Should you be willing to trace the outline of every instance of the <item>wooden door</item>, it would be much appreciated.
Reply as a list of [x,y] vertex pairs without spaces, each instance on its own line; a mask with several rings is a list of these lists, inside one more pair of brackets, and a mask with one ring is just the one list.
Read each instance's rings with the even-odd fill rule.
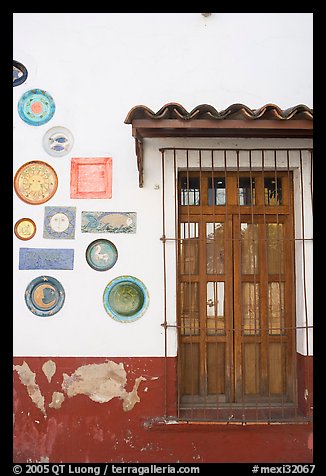
[[[181,403],[195,407],[206,405],[210,407],[232,402],[263,403],[267,401],[292,402],[294,395],[294,352],[293,273],[292,216],[290,177],[280,173],[275,181],[270,174],[254,172],[254,177],[228,171],[223,177],[210,173],[187,172],[180,175],[179,184],[178,289],[179,375]],[[270,192],[276,192],[274,198]]]

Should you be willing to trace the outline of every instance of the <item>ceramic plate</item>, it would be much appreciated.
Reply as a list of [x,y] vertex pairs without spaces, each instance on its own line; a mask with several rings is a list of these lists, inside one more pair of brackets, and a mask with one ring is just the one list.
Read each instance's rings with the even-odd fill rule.
[[31,312],[38,316],[43,317],[51,316],[59,311],[63,306],[65,298],[65,292],[60,282],[54,278],[49,276],[39,276],[30,282],[25,291],[25,301],[27,306]]
[[117,260],[118,256],[117,248],[115,246],[111,241],[104,239],[98,239],[89,244],[86,251],[86,259],[89,266],[98,271],[105,271],[113,267]]
[[112,280],[106,287],[104,291],[103,298],[104,307],[107,313],[114,319],[120,322],[132,322],[138,319],[143,315],[147,308],[149,303],[149,294],[144,284],[138,279],[132,276],[121,276]]
[[36,231],[36,225],[34,221],[29,218],[22,218],[16,222],[14,229],[14,232],[17,238],[18,238],[25,241],[31,239],[35,235]]
[[14,189],[20,199],[29,204],[41,204],[51,199],[57,190],[58,182],[57,174],[49,164],[41,161],[32,161],[27,163],[26,163],[19,168],[15,175],[14,182]]
[[34,89],[28,91],[23,94],[18,103],[18,112],[21,119],[29,125],[38,126],[42,125],[48,122],[52,117],[55,111],[55,104],[51,95],[47,92],[40,89]]
[[13,60],[13,85],[14,87],[20,85],[26,81],[28,74],[26,67],[22,64],[17,61]]
[[72,148],[74,140],[71,132],[67,128],[59,126],[57,126],[48,130],[45,134],[43,138],[43,146],[46,152],[52,156],[61,157],[69,153]]

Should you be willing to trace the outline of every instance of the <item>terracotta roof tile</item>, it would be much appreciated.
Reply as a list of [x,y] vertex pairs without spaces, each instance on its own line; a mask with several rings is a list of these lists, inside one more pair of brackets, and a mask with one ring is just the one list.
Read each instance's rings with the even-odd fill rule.
[[181,104],[175,103],[167,103],[155,113],[149,107],[142,105],[137,105],[130,110],[124,122],[127,124],[131,124],[133,120],[140,119],[151,119],[155,120],[162,119],[178,119],[183,120],[206,119],[218,120],[229,119],[234,119],[255,120],[259,119],[286,120],[298,119],[313,120],[313,110],[307,106],[300,104],[290,108],[283,110],[275,104],[267,104],[257,109],[252,109],[245,105],[236,103],[231,105],[226,109],[219,112],[212,106],[208,104],[202,104],[195,107],[189,113]]

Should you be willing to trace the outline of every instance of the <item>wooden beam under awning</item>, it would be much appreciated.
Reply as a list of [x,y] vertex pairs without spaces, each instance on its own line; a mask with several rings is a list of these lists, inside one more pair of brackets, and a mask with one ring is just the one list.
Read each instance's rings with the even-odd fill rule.
[[191,120],[169,119],[134,119],[132,122],[132,134],[135,139],[137,161],[137,165],[139,173],[139,187],[143,187],[143,138],[176,137],[229,137],[276,138],[313,138],[313,120],[303,119],[292,119],[288,120],[274,119],[197,119]]

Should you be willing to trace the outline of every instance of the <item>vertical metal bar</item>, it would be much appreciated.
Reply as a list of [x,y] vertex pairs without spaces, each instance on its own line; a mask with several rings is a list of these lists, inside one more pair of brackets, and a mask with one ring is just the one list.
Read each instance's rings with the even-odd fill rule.
[[[205,368],[199,370],[204,380],[199,385],[204,387],[201,389],[204,394],[204,419],[206,419],[207,393],[208,385],[207,358],[207,339],[206,332],[207,334],[206,325],[206,307],[204,303],[206,303],[206,294],[207,290],[206,279],[206,265],[204,268],[204,257],[207,254],[204,252],[205,244],[204,235],[199,242],[199,272],[200,282],[198,283],[199,291],[199,317],[200,339],[200,354],[202,353],[200,360],[201,364],[199,364]],[[204,191],[202,175],[202,160],[201,149],[198,150],[199,166],[199,179],[200,201],[200,212],[199,227],[202,233],[205,225],[203,222],[203,203]],[[204,276],[201,275],[201,271],[205,270]],[[205,280],[202,279],[205,275]]]
[[[233,354],[230,349],[233,349],[233,336],[232,331],[234,319],[233,312],[233,302],[232,305],[232,313],[231,311],[230,300],[233,299],[233,262],[231,268],[232,272],[232,276],[229,276],[230,265],[228,261],[232,259],[232,252],[229,256],[229,246],[232,250],[232,228],[230,237],[230,227],[228,215],[228,185],[227,162],[227,150],[224,148],[224,165],[225,187],[225,219],[224,223],[225,229],[224,241],[225,251],[224,287],[224,325],[226,340],[224,349],[225,363],[224,372],[227,372],[227,388],[225,388],[226,398],[232,402],[232,393],[231,389],[233,384],[232,380],[234,373],[234,363]],[[232,289],[226,285],[232,282]],[[224,388],[226,384],[226,379],[224,375]]]
[[164,417],[167,418],[167,307],[166,284],[166,245],[165,222],[165,153],[163,150],[161,155],[162,161],[162,209],[163,231],[163,273],[164,295]]
[[[307,297],[306,280],[306,264],[305,241],[305,224],[304,201],[304,188],[303,171],[302,150],[300,150],[300,172],[301,194],[301,210],[302,232],[302,248],[303,270],[303,279],[304,301],[305,327],[306,349],[306,353],[307,361],[309,358],[309,334],[308,311]],[[307,403],[310,410],[311,404],[311,398],[309,390],[308,392],[307,399]],[[310,383],[310,367],[308,363],[307,368],[307,379]]]
[[[296,420],[298,407],[297,400],[298,392],[297,387],[297,383],[296,344],[296,325],[295,302],[295,274],[293,271],[291,274],[292,279],[291,284],[291,302],[289,302],[291,317],[291,325],[288,330],[292,349],[291,356],[292,376],[291,389],[291,393],[293,393],[294,407],[294,417]],[[293,198],[291,199],[293,191],[293,185],[292,176],[290,173],[290,151],[287,149],[286,153],[287,157],[287,170],[288,192],[288,206],[290,221],[291,233],[289,237],[289,250],[291,261],[291,266],[294,270],[295,243],[294,236],[293,215],[292,204]]]
[[[283,350],[284,343],[283,334],[285,326],[285,319],[286,311],[285,307],[286,303],[286,295],[285,282],[283,289],[281,286],[281,261],[283,261],[283,275],[285,272],[284,265],[284,240],[283,242],[284,234],[284,228],[285,224],[284,222],[282,227],[283,231],[283,237],[280,238],[279,221],[279,206],[283,205],[284,195],[284,187],[283,178],[281,174],[281,189],[279,193],[278,188],[277,163],[277,151],[278,150],[274,149],[274,165],[275,185],[276,211],[277,233],[277,242],[280,254],[278,269],[279,297],[279,315],[280,313],[279,325],[281,356],[281,370],[282,374],[281,381],[281,409],[282,419],[284,419],[284,393],[286,378],[286,368],[287,367],[283,368],[283,361],[286,367],[286,359],[283,359],[283,355],[284,349]],[[282,289],[283,291],[283,315],[282,312]],[[282,197],[282,203],[277,197]],[[288,188],[288,195],[289,193],[289,186]],[[283,251],[281,254],[281,248]]]
[[176,321],[177,325],[176,329],[177,337],[176,335],[177,341],[177,418],[180,418],[181,378],[180,380],[181,366],[180,358],[181,356],[181,343],[180,330],[182,328],[178,326],[180,318],[178,314],[180,307],[179,301],[180,299],[180,291],[179,278],[178,278],[180,270],[179,253],[180,235],[179,231],[178,208],[178,203],[179,198],[178,193],[179,189],[178,184],[178,180],[176,168],[176,151],[177,150],[173,149],[173,159],[174,181],[174,194],[175,200],[174,204],[175,224],[175,257],[176,263],[175,284],[177,304]]
[[304,201],[304,190],[303,173],[302,166],[303,168],[302,157],[302,150],[300,150],[300,173],[301,195],[301,211],[302,233],[302,247],[303,269],[303,276],[304,298],[304,311],[305,315],[306,343],[306,347],[307,357],[309,354],[309,342],[308,327],[309,329],[308,318],[307,295],[306,288],[306,265],[305,242],[305,224]]
[[[261,250],[263,250],[261,258],[261,294],[260,298],[263,304],[265,302],[265,310],[261,305],[262,315],[262,325],[261,344],[262,342],[261,355],[265,355],[266,375],[263,371],[264,380],[266,378],[263,387],[263,391],[267,390],[268,398],[268,410],[269,422],[271,419],[271,408],[270,385],[270,374],[269,351],[269,324],[268,320],[269,315],[268,302],[268,265],[267,250],[266,227],[266,216],[265,183],[265,150],[262,148],[262,176],[263,198],[262,196],[263,204],[263,229],[259,237],[263,239]],[[264,364],[263,359],[262,362]]]
[[[213,267],[214,275],[216,272],[216,267],[217,263],[216,258],[216,251],[215,228],[215,217],[216,195],[214,175],[214,150],[212,149],[210,150],[211,160],[211,180],[212,204],[211,202],[213,213]],[[217,290],[217,285],[215,280],[213,283],[214,315],[215,329],[215,339],[216,337],[216,329],[217,307],[217,298],[216,294]],[[206,267],[206,275],[205,273],[206,281],[206,302],[207,300],[207,222],[205,222],[205,245]],[[216,390],[216,416],[218,419],[218,396]],[[206,305],[206,334],[207,332],[207,303]],[[219,368],[217,364],[216,369],[216,377],[218,377],[218,370]],[[216,343],[216,353],[218,348],[217,345],[217,340]]]
[[311,149],[310,154],[310,181],[311,199],[311,210],[313,214],[313,152]]
[[[239,271],[240,275],[239,286],[239,291],[240,295],[236,297],[240,302],[240,314],[239,319],[240,327],[241,328],[237,329],[234,322],[235,333],[239,333],[238,342],[240,342],[240,350],[241,370],[241,390],[237,389],[237,393],[238,397],[241,395],[242,419],[245,411],[244,404],[244,397],[246,374],[245,376],[244,353],[244,340],[243,311],[243,296],[242,287],[243,283],[242,278],[242,259],[241,226],[241,211],[240,188],[240,150],[236,148],[236,158],[237,180],[236,193],[238,204],[238,229],[235,231],[238,237],[239,245]],[[238,367],[240,364],[240,362],[238,362]],[[245,199],[243,203],[245,204]]]
[[[257,390],[259,387],[258,383],[259,383],[258,375],[257,362],[259,354],[257,351],[257,331],[258,333],[257,324],[257,314],[256,316],[257,308],[257,300],[256,291],[257,281],[256,277],[257,267],[257,259],[255,256],[254,267],[254,340],[255,350],[254,354],[255,362],[255,384],[256,388],[255,403],[255,409],[256,421],[258,421],[258,401]],[[255,245],[254,220],[254,205],[253,201],[252,164],[252,152],[253,151],[249,150],[249,179],[250,185],[251,207],[251,216],[253,235],[253,246]],[[255,205],[256,203],[256,184],[255,182]],[[240,224],[240,233],[241,231],[241,222]]]
[[[188,298],[189,320],[190,351],[191,371],[191,417],[193,420],[194,414],[194,363],[193,359],[194,355],[193,350],[193,323],[195,327],[196,320],[193,316],[192,301],[193,303],[193,287],[191,279],[190,267],[191,259],[191,246],[187,246],[188,260],[189,265],[188,268]],[[191,244],[190,237],[191,237],[190,214],[189,185],[189,151],[187,147],[186,152],[186,166],[187,182],[188,190],[187,213],[188,220],[187,225],[188,230],[187,237],[189,245]],[[193,202],[196,203],[195,197],[196,195],[194,191],[194,198]]]

